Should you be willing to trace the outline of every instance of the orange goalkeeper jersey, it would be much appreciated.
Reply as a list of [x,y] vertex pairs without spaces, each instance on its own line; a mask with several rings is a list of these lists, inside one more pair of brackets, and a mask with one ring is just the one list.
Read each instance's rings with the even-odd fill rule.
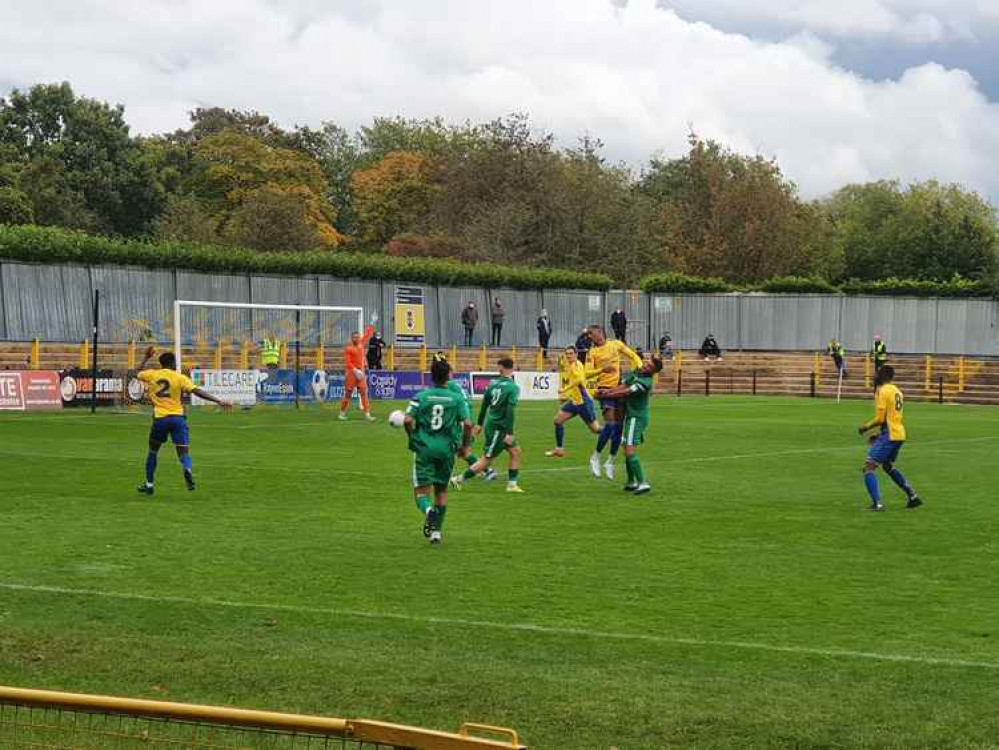
[[365,352],[367,344],[374,332],[373,326],[369,325],[366,328],[360,340],[356,345],[350,342],[345,346],[344,351],[346,367],[349,370],[365,370]]

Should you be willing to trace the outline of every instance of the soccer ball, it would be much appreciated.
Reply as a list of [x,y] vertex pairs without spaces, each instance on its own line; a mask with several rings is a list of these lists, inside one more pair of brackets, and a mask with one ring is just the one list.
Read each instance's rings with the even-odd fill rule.
[[313,397],[320,402],[325,402],[328,391],[328,384],[327,375],[324,370],[314,370],[312,375],[310,384]]
[[398,428],[404,426],[405,414],[400,410],[394,410],[389,414],[388,421],[390,426]]

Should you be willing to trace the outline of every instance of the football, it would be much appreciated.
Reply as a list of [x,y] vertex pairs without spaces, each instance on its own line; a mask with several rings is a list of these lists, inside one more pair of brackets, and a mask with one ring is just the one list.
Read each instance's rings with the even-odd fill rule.
[[404,426],[405,414],[400,410],[393,410],[388,417],[388,421],[391,426],[398,428]]

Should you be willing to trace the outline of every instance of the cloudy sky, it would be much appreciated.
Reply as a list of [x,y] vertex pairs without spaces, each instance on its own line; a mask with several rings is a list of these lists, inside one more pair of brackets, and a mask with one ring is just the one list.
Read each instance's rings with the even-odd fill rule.
[[378,115],[483,120],[522,110],[568,145],[586,131],[603,139],[609,156],[640,167],[650,154],[682,154],[688,128],[745,152],[775,156],[808,197],[823,194],[847,182],[896,177],[905,181],[932,178],[963,183],[999,202],[999,67],[994,50],[999,48],[999,0],[489,0],[0,0],[0,94],[38,82],[68,80],[82,94],[124,104],[133,129],[148,133],[181,127],[192,107],[212,105],[258,109],[286,125],[334,120],[352,129]]

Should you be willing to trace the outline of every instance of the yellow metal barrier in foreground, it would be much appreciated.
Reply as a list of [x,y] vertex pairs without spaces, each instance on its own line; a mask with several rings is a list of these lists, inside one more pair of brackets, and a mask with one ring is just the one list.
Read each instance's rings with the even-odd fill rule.
[[[455,734],[376,721],[343,719],[209,706],[7,687],[0,688],[0,748],[71,747],[75,750],[91,750],[111,745],[116,748],[182,747],[192,749],[226,747],[253,748],[318,747],[314,742],[337,737],[336,745],[324,742],[322,746],[358,750],[371,747],[422,750],[526,750],[513,730],[481,724],[466,724]],[[471,736],[471,732],[499,734],[509,738],[508,742]]]

